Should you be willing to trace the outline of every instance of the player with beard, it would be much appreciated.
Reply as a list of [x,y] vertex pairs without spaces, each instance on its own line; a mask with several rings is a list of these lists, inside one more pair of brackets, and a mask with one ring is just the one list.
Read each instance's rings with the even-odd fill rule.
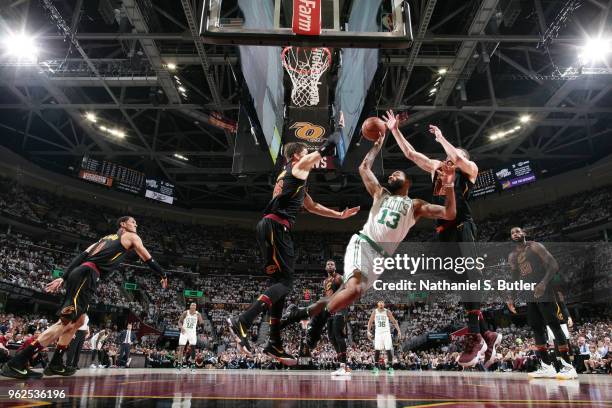
[[346,250],[344,260],[344,287],[330,297],[321,299],[311,306],[304,308],[296,308],[286,313],[284,324],[291,324],[307,318],[313,318],[324,310],[332,314],[344,309],[360,298],[374,283],[377,277],[374,271],[374,259],[382,257],[386,258],[392,256],[411,228],[420,218],[441,219],[454,219],[456,214],[454,187],[455,168],[446,164],[437,171],[443,183],[441,189],[446,192],[445,206],[431,204],[419,199],[411,199],[408,195],[411,182],[403,171],[394,171],[388,178],[387,188],[381,186],[371,169],[373,162],[384,144],[385,136],[381,135],[364,159],[359,168],[360,175],[368,192],[374,200],[367,221],[360,232],[352,236]]
[[[321,313],[313,318],[308,328],[304,348],[302,352],[303,356],[309,356],[312,349],[314,349],[319,341],[322,333],[322,329],[327,323],[327,331],[329,340],[336,351],[338,360],[340,363],[340,368],[332,373],[333,376],[339,376],[350,375],[351,371],[346,366],[347,357],[346,353],[347,349],[346,330],[346,316],[348,311],[345,309],[332,315],[325,310]],[[334,260],[327,260],[326,267],[327,276],[323,284],[323,297],[329,297],[339,290],[342,284],[342,275],[338,274],[336,270],[336,265]],[[283,322],[283,327],[287,323]],[[293,309],[289,308],[288,312]]]
[[291,230],[295,223],[298,212],[304,207],[309,212],[329,218],[345,219],[355,215],[360,207],[348,208],[341,212],[333,210],[315,202],[307,192],[307,181],[310,171],[321,161],[322,157],[333,154],[334,149],[340,138],[340,132],[334,132],[317,151],[309,153],[306,145],[299,143],[289,143],[284,146],[284,153],[287,163],[277,179],[272,198],[264,212],[264,216],[256,226],[257,240],[265,261],[265,271],[271,281],[271,285],[239,316],[227,319],[230,330],[242,352],[250,356],[252,352],[247,335],[255,318],[266,311],[270,317],[270,333],[268,343],[264,349],[265,353],[286,365],[297,365],[297,359],[285,352],[282,342],[280,324],[286,298],[293,286],[294,259],[295,255]]
[[[566,335],[561,327],[560,319],[557,315],[557,305],[555,301],[554,285],[550,282],[559,269],[558,263],[545,247],[540,243],[526,240],[526,235],[523,229],[519,227],[512,227],[511,232],[511,239],[515,244],[515,248],[510,254],[508,260],[515,281],[521,280],[536,284],[533,292],[528,294],[527,303],[527,319],[534,333],[536,354],[540,362],[540,368],[536,371],[528,374],[530,378],[545,378],[574,379],[578,377],[574,368],[569,362],[569,347]],[[555,350],[558,360],[561,364],[561,368],[558,374],[548,354],[546,326],[549,326],[555,338]],[[509,309],[516,314],[512,298],[508,303]]]
[[[444,163],[451,162],[455,167],[455,196],[457,209],[455,218],[450,220],[437,219],[435,232],[437,241],[448,243],[459,243],[454,247],[443,247],[446,252],[444,256],[457,256],[474,259],[478,258],[478,252],[475,244],[477,231],[468,202],[478,174],[478,167],[470,158],[469,153],[464,149],[455,147],[446,140],[439,128],[430,124],[429,130],[435,137],[436,142],[441,144],[447,156],[444,162],[429,158],[423,154],[416,151],[412,145],[405,139],[399,129],[399,122],[392,111],[387,111],[383,118],[399,146],[409,160],[413,161],[417,166],[431,175],[433,183],[432,203],[442,204],[443,197],[439,194],[441,182],[436,172]],[[497,346],[501,343],[502,335],[493,331],[489,330],[482,314],[480,302],[463,300],[468,322],[468,332],[464,346],[457,363],[464,367],[474,367],[484,354],[484,368],[489,367],[494,361]],[[481,279],[482,271],[475,268],[467,271],[468,279],[473,282]],[[452,276],[459,279],[459,274]]]
[[49,364],[44,371],[44,375],[55,375],[68,376],[73,375],[77,370],[73,367],[66,367],[63,362],[63,355],[79,327],[83,325],[89,305],[96,290],[98,281],[117,268],[129,252],[134,251],[149,268],[161,276],[161,286],[166,289],[168,282],[166,274],[145,248],[141,239],[136,233],[137,227],[136,220],[128,215],[117,219],[118,233],[105,236],[75,257],[65,271],[64,275],[49,283],[46,287],[46,292],[55,293],[66,283],[66,292],[63,303],[58,313],[59,319],[56,323],[45,330],[36,340],[19,352],[3,366],[0,375],[17,379],[40,378],[41,374],[27,368],[27,363],[34,354],[57,341],[55,351]]

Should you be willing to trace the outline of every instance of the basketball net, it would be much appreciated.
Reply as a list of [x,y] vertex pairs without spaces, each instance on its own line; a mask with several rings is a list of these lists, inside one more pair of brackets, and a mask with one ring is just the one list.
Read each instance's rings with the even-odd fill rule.
[[291,99],[296,107],[315,106],[319,104],[319,80],[323,74],[329,67],[331,63],[331,51],[327,48],[312,48],[294,47],[290,46],[283,49],[281,56],[283,65],[291,78],[292,84]]

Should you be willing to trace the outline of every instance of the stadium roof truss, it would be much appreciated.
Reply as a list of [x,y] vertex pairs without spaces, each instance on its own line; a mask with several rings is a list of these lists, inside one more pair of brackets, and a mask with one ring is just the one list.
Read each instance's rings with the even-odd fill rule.
[[[176,184],[179,200],[194,206],[237,208],[260,206],[270,197],[270,174],[239,176],[231,174],[235,133],[209,124],[212,112],[229,120],[237,120],[243,85],[238,49],[234,46],[211,45],[200,42],[198,17],[202,1],[182,0],[178,2],[135,0],[87,2],[83,0],[0,2],[0,24],[9,28],[9,22],[25,21],[39,33],[36,40],[43,51],[36,64],[0,62],[0,129],[5,130],[0,143],[42,165],[57,168],[76,164],[83,155],[103,157],[156,172]],[[410,49],[381,50],[380,63],[363,117],[382,113],[387,109],[410,112],[402,127],[403,134],[420,150],[440,158],[442,151],[426,131],[429,122],[440,126],[451,141],[470,150],[482,169],[521,159],[540,160],[541,168],[562,170],[591,162],[612,152],[612,72],[609,65],[591,66],[577,64],[579,49],[587,35],[610,35],[612,0],[558,1],[536,0],[469,0],[458,2],[421,0],[411,1],[414,41]],[[357,174],[347,172],[325,177],[326,183],[315,183],[314,190],[319,200],[341,205],[363,200],[363,190]],[[385,168],[410,167],[391,137],[384,149]],[[110,137],[85,118],[85,112],[95,112],[98,121],[125,129],[127,138]],[[426,190],[429,180],[412,166],[416,189]],[[237,18],[241,15],[237,3],[222,17]],[[189,158],[188,162],[175,156],[175,152]],[[592,34],[584,27],[597,27]]]

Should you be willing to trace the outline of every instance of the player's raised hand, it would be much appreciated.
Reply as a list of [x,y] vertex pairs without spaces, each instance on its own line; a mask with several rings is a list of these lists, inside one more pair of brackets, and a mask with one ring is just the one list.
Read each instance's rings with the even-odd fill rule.
[[374,146],[378,149],[381,149],[384,144],[385,139],[386,135],[384,134],[379,134],[379,138],[374,142]]
[[511,301],[507,301],[506,304],[509,310],[512,314],[516,314],[517,312],[514,303]]
[[435,140],[438,142],[440,142],[443,137],[443,135],[441,131],[437,126],[429,124],[429,132],[435,135]]
[[396,117],[393,111],[392,110],[388,110],[382,117],[388,129],[393,132],[394,130],[398,130],[399,128],[399,122]]
[[160,280],[160,281],[162,288],[165,289],[168,287],[168,279],[169,278],[165,277]]
[[443,183],[444,184],[453,184],[455,177],[455,168],[454,164],[450,161],[446,161],[438,168],[437,172]]
[[357,207],[349,208],[345,208],[342,212],[339,218],[340,219],[345,219],[353,216],[359,212],[360,208],[358,205]]
[[58,292],[61,287],[62,286],[64,281],[63,278],[57,278],[51,282],[46,285],[45,290],[46,292],[50,293],[54,293]]

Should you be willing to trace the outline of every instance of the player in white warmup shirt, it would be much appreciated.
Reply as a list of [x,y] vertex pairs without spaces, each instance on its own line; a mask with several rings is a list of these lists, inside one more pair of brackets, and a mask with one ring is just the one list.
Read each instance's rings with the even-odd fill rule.
[[359,233],[353,235],[346,249],[344,260],[344,287],[328,298],[321,299],[309,307],[302,308],[294,307],[288,309],[282,323],[283,327],[317,315],[325,309],[332,314],[349,306],[363,295],[374,283],[378,276],[373,272],[374,258],[391,256],[405,237],[411,228],[421,217],[433,219],[454,219],[456,212],[454,189],[454,182],[455,171],[452,165],[446,163],[438,170],[446,197],[445,206],[431,204],[422,200],[407,197],[411,182],[404,172],[399,170],[393,172],[388,178],[388,183],[386,187],[381,186],[371,169],[374,161],[383,146],[385,138],[382,134],[364,159],[359,168],[359,172],[367,190],[374,200],[367,222]]
[[389,310],[385,308],[384,301],[381,300],[377,302],[377,306],[372,312],[368,322],[367,331],[368,338],[372,341],[371,327],[373,323],[375,327],[374,342],[375,355],[374,364],[375,364],[374,373],[377,374],[379,370],[381,357],[380,355],[381,351],[386,351],[386,365],[388,368],[389,373],[393,373],[393,369],[392,365],[393,361],[393,348],[390,324],[393,324],[400,339],[402,337],[399,325],[397,321]]
[[204,323],[201,314],[196,310],[197,306],[195,302],[191,302],[189,310],[183,312],[179,320],[180,334],[178,345],[176,364],[178,369],[182,368],[183,362],[183,352],[186,345],[189,344],[191,348],[191,362],[193,367],[195,359],[195,350],[197,343],[197,326]]

